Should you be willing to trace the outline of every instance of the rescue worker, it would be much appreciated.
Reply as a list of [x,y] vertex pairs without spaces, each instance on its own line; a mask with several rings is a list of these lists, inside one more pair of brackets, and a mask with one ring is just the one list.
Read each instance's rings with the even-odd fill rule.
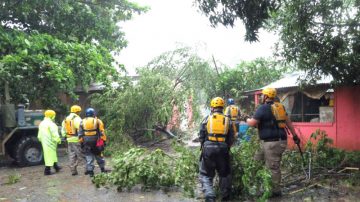
[[103,123],[100,119],[95,116],[95,110],[92,108],[87,108],[85,113],[85,117],[82,121],[80,125],[79,136],[82,146],[86,161],[86,170],[85,175],[89,175],[90,177],[94,177],[94,161],[96,160],[102,172],[106,172],[105,167],[105,161],[103,157],[102,150],[97,147],[97,142],[99,138],[105,142],[106,142],[106,136]]
[[247,121],[248,125],[253,127],[257,127],[259,132],[259,136],[261,141],[260,149],[255,155],[255,160],[265,161],[265,165],[269,168],[272,174],[272,178],[273,188],[272,197],[277,197],[282,195],[280,184],[281,180],[281,172],[280,167],[282,155],[285,150],[287,146],[287,135],[284,127],[288,127],[291,132],[293,136],[293,139],[296,144],[300,144],[300,140],[297,135],[295,131],[291,121],[288,116],[283,105],[279,102],[274,102],[277,93],[275,88],[266,88],[262,90],[262,97],[261,99],[262,105],[257,109],[253,118],[248,118]]
[[82,120],[80,117],[81,107],[77,105],[73,105],[70,109],[70,114],[66,117],[62,123],[62,137],[66,138],[68,145],[67,149],[68,153],[70,167],[71,173],[73,176],[78,175],[77,168],[79,161],[80,161],[85,158],[82,152],[81,147],[79,141],[78,135],[80,124]]
[[215,201],[215,193],[213,187],[213,179],[215,175],[215,169],[219,176],[219,181],[223,201],[228,200],[230,196],[231,180],[230,156],[229,151],[234,141],[234,128],[229,117],[226,117],[223,113],[224,101],[221,97],[217,97],[211,100],[211,114],[202,121],[199,134],[199,138],[202,150],[200,160],[199,176],[205,196],[205,201]]
[[39,140],[42,145],[43,153],[44,157],[45,165],[44,175],[51,175],[51,167],[53,166],[56,172],[59,172],[61,168],[57,163],[58,163],[57,152],[57,145],[61,143],[61,141],[58,130],[58,126],[54,122],[56,114],[55,111],[51,110],[46,110],[44,114],[44,120],[40,123],[38,131],[38,136],[37,136]]
[[236,106],[233,98],[229,98],[228,101],[228,105],[225,110],[224,114],[229,117],[231,118],[233,124],[235,124],[236,129],[235,133],[236,135],[239,131],[239,126],[241,118],[241,114],[240,109],[238,106]]

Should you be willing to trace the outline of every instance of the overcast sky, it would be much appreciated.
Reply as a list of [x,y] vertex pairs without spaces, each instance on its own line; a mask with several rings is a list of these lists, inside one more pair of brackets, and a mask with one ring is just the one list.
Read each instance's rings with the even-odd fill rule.
[[173,50],[181,44],[196,48],[199,55],[205,59],[209,59],[213,54],[217,61],[221,62],[231,67],[233,67],[242,60],[251,60],[260,57],[270,57],[272,54],[272,49],[276,41],[276,37],[270,33],[264,32],[260,32],[260,42],[252,43],[244,42],[244,28],[239,20],[234,28],[226,28],[220,24],[215,28],[211,27],[208,18],[199,12],[197,8],[193,5],[193,0],[131,0],[140,4],[151,7],[149,11],[139,16],[135,16],[132,20],[119,24],[125,33],[125,37],[128,41],[128,46],[120,52],[120,55],[116,57],[117,61],[125,65],[131,75],[135,74],[135,68],[146,65],[150,60],[164,52]]

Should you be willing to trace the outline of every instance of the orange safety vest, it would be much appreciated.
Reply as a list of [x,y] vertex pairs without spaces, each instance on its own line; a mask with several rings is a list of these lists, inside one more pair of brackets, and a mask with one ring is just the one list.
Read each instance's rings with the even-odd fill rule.
[[73,136],[77,134],[76,128],[75,126],[75,122],[74,120],[76,117],[74,114],[73,117],[66,117],[64,121],[64,125],[66,134],[68,136]]

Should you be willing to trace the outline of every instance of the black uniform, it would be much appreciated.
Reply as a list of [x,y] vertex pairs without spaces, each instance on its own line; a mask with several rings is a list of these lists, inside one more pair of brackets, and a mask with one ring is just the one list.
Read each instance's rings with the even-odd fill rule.
[[[215,175],[215,170],[218,172],[220,181],[220,187],[222,195],[224,199],[229,197],[231,185],[231,181],[230,176],[231,172],[230,165],[230,157],[229,153],[230,147],[234,140],[234,130],[230,118],[224,116],[224,123],[228,129],[225,134],[221,135],[220,138],[213,137],[213,136],[207,128],[207,124],[209,120],[211,116],[206,117],[202,123],[200,128],[199,139],[202,145],[202,151],[200,165],[200,180],[202,184],[206,199],[209,201],[215,201],[215,193],[213,189],[213,179]],[[213,115],[224,115],[220,112],[216,112],[212,114]],[[223,141],[222,137],[224,137],[226,141]]]

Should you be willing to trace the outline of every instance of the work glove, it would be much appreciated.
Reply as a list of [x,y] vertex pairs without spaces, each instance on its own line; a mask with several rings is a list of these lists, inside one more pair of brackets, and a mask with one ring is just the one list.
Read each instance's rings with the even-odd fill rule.
[[293,135],[293,140],[295,143],[296,144],[300,144],[300,140],[298,136],[297,135]]

